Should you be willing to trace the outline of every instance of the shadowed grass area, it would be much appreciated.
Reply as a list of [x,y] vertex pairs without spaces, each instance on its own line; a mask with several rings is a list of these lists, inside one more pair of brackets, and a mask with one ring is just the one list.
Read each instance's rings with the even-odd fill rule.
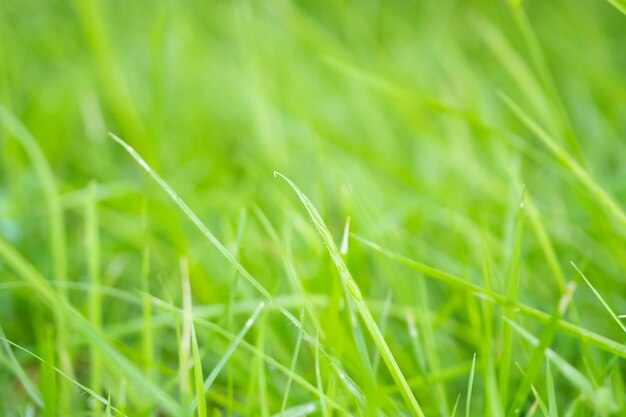
[[7,416],[345,416],[620,416],[626,412],[626,276],[626,18],[624,1],[521,2],[451,1],[424,2],[154,1],[7,1],[0,4],[0,413]]

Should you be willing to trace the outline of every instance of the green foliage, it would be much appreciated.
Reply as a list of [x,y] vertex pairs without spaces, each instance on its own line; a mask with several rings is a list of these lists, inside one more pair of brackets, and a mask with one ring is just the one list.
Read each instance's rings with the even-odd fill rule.
[[163,1],[7,1],[0,2],[0,412],[7,416],[91,415],[96,416],[345,416],[618,416],[626,414],[625,388],[626,240],[626,20],[624,0],[419,2]]

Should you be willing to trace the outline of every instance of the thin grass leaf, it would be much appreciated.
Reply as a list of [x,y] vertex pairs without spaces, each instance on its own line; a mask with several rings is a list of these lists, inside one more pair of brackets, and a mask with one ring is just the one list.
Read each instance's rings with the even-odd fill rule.
[[[35,359],[43,365],[48,366],[51,370],[55,372],[77,388],[87,394],[92,398],[99,402],[116,414],[125,417],[123,410],[115,408],[110,401],[110,397],[106,399],[88,387],[82,384],[63,372],[63,371],[55,366],[51,366],[51,362],[46,362],[45,358],[38,356],[33,352],[17,344],[6,338],[4,334],[0,336],[0,340],[4,344],[8,344],[22,351]],[[43,375],[46,381],[50,382],[49,375]]]
[[[297,363],[298,357],[303,336],[302,327],[298,333],[298,337],[297,337],[289,373],[284,393],[280,412],[278,415],[281,417],[285,417],[287,403],[288,401],[296,365]],[[300,321],[303,322],[304,314],[304,309],[301,314]]]
[[[237,348],[242,343],[243,339],[258,317],[265,306],[265,302],[261,302],[247,321],[241,330],[236,336],[221,358],[205,380],[203,386],[203,392],[205,396],[217,378],[219,374]],[[198,397],[196,396],[192,402],[192,407],[191,405],[192,412],[197,407]],[[254,350],[258,352],[258,348]]]
[[94,343],[100,350],[110,360],[112,364],[130,379],[138,390],[159,403],[164,409],[173,414],[178,413],[178,405],[170,396],[157,385],[146,379],[142,372],[131,362],[110,345],[99,332],[94,329],[81,314],[77,311],[49,285],[34,267],[30,264],[4,239],[0,238],[0,256],[13,271],[32,287],[37,296],[53,311],[63,314],[66,320],[86,339]]
[[[53,278],[58,281],[63,282],[68,280],[67,263],[67,242],[65,227],[64,211],[60,201],[59,194],[52,170],[46,158],[37,141],[21,121],[6,108],[0,104],[0,122],[17,140],[25,150],[32,164],[42,188],[48,219],[50,253],[53,266]],[[74,374],[71,358],[66,346],[67,332],[63,315],[54,310],[56,323],[58,355],[63,369],[71,375]],[[60,383],[59,392],[62,405],[65,409],[69,409],[70,389],[65,383]],[[61,288],[59,294],[63,298],[67,297],[66,289]]]
[[[89,315],[89,321],[92,327],[97,331],[101,331],[102,327],[102,294],[98,289],[101,285],[100,268],[100,251],[99,224],[96,199],[97,185],[93,180],[89,185],[89,194],[85,208],[86,236],[85,240],[86,244],[88,272],[90,288],[87,308]],[[99,349],[93,343],[90,349],[90,388],[96,392],[101,392],[103,373],[103,364]],[[98,407],[94,408],[94,416],[100,415],[102,410]]]
[[626,326],[619,317],[613,310],[587,278],[572,260],[571,264],[581,276],[607,311],[622,330],[626,333]]
[[451,417],[455,417],[458,406],[459,403],[461,398],[461,394],[459,394],[452,409],[451,416]]
[[557,402],[556,392],[553,378],[552,376],[551,365],[549,361],[546,361],[546,386],[548,398],[548,402],[549,412],[548,417],[559,417]]
[[[591,381],[559,355],[550,349],[546,349],[545,355],[549,361],[553,363],[559,370],[563,376],[567,379],[585,395],[589,398],[592,398],[594,394],[594,386]],[[525,339],[534,346],[539,346],[539,340],[515,322],[508,323]]]
[[552,342],[558,321],[565,313],[572,298],[576,287],[574,283],[567,285],[567,290],[560,299],[552,315],[550,322],[545,326],[538,344],[533,351],[524,375],[511,404],[508,415],[514,417],[520,414],[537,376],[544,359],[546,351]]
[[539,409],[540,409],[544,416],[544,417],[548,417],[549,413],[549,412],[544,402],[540,396],[538,391],[537,390],[534,386],[530,386],[533,394],[535,398],[534,404],[537,404]]
[[502,353],[499,361],[499,391],[502,404],[506,406],[508,399],[508,393],[510,381],[511,361],[513,353],[513,331],[505,322],[513,320],[517,312],[513,306],[518,303],[521,257],[525,218],[525,204],[524,206],[525,189],[523,189],[518,209],[516,215],[514,232],[512,253],[510,262],[509,275],[506,284],[507,298],[510,304],[504,309],[502,328]]
[[[473,293],[480,296],[501,306],[510,306],[516,308],[523,315],[544,324],[549,321],[550,315],[534,308],[518,302],[514,304],[505,296],[483,288],[464,279],[458,277],[391,251],[358,235],[352,234],[355,239],[372,249],[391,259],[395,260],[429,277],[440,281],[456,289]],[[565,334],[580,340],[585,341],[607,352],[626,359],[626,345],[620,343],[591,331],[563,320],[559,320],[558,329]]]
[[535,121],[527,114],[522,109],[519,105],[505,94],[501,94],[501,98],[505,103],[516,115],[542,142],[562,165],[571,172],[578,181],[591,192],[606,210],[613,215],[622,227],[626,227],[626,213],[618,204],[591,176],[576,160],[572,157]]
[[476,359],[476,353],[474,353],[472,363],[472,367],[470,372],[470,376],[468,385],[466,403],[466,417],[470,417],[470,409],[472,394],[472,390],[473,386],[475,369]]
[[[496,375],[496,368],[493,341],[493,308],[492,303],[488,300],[482,299],[482,312],[484,337],[481,338],[482,344],[482,353],[484,365],[485,394],[487,407],[492,417],[502,417],[504,413],[498,392],[498,383]],[[483,280],[486,291],[491,292],[493,271],[491,260],[485,235],[483,235]]]
[[[258,390],[255,403],[257,402],[261,417],[269,417],[269,405],[268,396],[267,375],[265,363],[262,356],[257,356],[256,365],[257,365],[255,369],[258,376],[258,382],[257,386]],[[260,352],[265,353],[266,347],[266,324],[265,315],[262,315],[259,320],[259,324],[257,327],[257,337],[256,344],[257,348]],[[316,350],[320,343],[315,343]]]
[[[147,163],[131,146],[115,135],[111,133],[108,135],[121,146],[148,174],[166,193],[183,212],[186,216],[207,239],[228,261],[269,303],[273,303],[273,298],[267,289],[260,284],[235,257],[214,235],[183,200],[178,195]],[[338,374],[340,378],[354,395],[361,400],[360,394],[360,390],[352,380],[348,378],[346,373],[335,359],[320,345],[320,350],[329,361]],[[292,323],[298,327],[302,326],[293,314],[286,309],[279,305],[274,304],[282,314]],[[305,331],[305,338],[310,341],[315,341],[314,337]]]
[[152,320],[152,304],[149,296],[150,290],[150,251],[148,243],[147,201],[144,200],[142,215],[142,225],[144,242],[143,245],[141,269],[141,302],[142,318],[141,345],[142,357],[144,361],[144,371],[148,380],[153,380],[154,376],[154,328]]
[[188,262],[185,258],[181,258],[180,263],[182,303],[183,312],[182,331],[178,342],[179,352],[178,375],[179,389],[181,397],[181,407],[185,408],[190,399],[189,374],[189,361],[191,345],[191,334],[193,325],[192,304]]
[[[329,417],[330,415],[329,411],[327,408],[325,400],[325,396],[323,395],[324,391],[322,383],[322,379],[320,367],[319,353],[319,349],[315,347],[315,371],[317,386],[318,390],[321,394],[319,398],[320,406],[322,413],[324,417]],[[316,342],[316,346],[318,345]]]
[[7,357],[7,361],[11,370],[12,370],[31,399],[38,407],[42,408],[43,404],[40,392],[28,377],[26,373],[15,356],[11,348],[11,344],[6,341],[6,336],[1,326],[0,327],[0,338],[1,338],[4,351]]
[[276,171],[275,176],[279,176],[285,180],[292,188],[296,193],[307,210],[323,240],[338,271],[349,292],[352,299],[372,338],[380,351],[381,356],[394,380],[399,387],[400,391],[412,414],[421,417],[425,417],[396,361],[365,302],[358,286],[352,277],[345,264],[339,252],[329,231],[318,212],[310,201],[291,180]]
[[194,372],[194,384],[196,392],[195,395],[198,400],[197,407],[197,417],[207,417],[207,409],[203,385],[204,379],[203,375],[201,358],[198,346],[198,342],[193,324],[192,323],[191,331],[193,364]]

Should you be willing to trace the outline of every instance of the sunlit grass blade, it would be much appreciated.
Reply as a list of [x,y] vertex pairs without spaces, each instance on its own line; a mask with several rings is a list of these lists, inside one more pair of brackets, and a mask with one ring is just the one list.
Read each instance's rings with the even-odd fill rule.
[[626,333],[626,326],[620,318],[609,305],[604,299],[598,291],[590,282],[574,262],[571,262],[572,265],[581,276],[601,303],[621,329]]
[[365,302],[358,286],[352,277],[345,264],[342,257],[335,244],[331,234],[318,212],[305,194],[301,192],[297,186],[289,179],[280,173],[275,172],[275,174],[281,177],[291,186],[298,196],[312,219],[326,246],[335,265],[351,296],[356,308],[364,322],[374,342],[380,351],[381,356],[394,380],[399,387],[400,391],[412,414],[418,416],[425,417],[403,374]]
[[461,394],[458,394],[457,398],[455,402],[450,415],[451,417],[455,417],[456,416],[456,412],[458,408],[459,403],[461,398]]
[[474,378],[476,361],[476,352],[473,356],[472,363],[472,367],[470,372],[470,376],[468,385],[466,403],[466,417],[470,417],[470,408],[471,404],[472,392],[474,382]]
[[[166,193],[178,207],[182,210],[185,215],[203,235],[227,260],[241,275],[251,285],[269,302],[273,303],[273,298],[269,291],[257,280],[217,238],[182,199],[178,195],[148,164],[131,146],[115,135],[110,132],[110,137],[120,145],[148,174]],[[343,382],[355,396],[359,397],[360,390],[356,386],[347,376],[340,365],[334,360],[330,354],[320,347],[321,352],[327,357]],[[298,327],[302,327],[298,320],[291,312],[279,305],[275,305],[283,316]],[[304,335],[306,339],[313,342],[316,339],[305,331]]]
[[234,256],[217,238],[204,224],[185,202],[179,196],[147,163],[132,147],[114,134],[109,134],[153,179],[169,196],[174,202],[211,243],[239,272],[257,291],[267,299],[271,301],[272,297],[270,293],[246,270]]

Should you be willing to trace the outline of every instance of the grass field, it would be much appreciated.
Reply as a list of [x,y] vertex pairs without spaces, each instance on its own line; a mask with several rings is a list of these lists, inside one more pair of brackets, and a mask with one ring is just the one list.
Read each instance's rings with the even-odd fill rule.
[[286,0],[204,2],[200,1],[4,0],[0,6],[0,416],[405,416],[581,417],[626,415],[626,4],[623,0],[519,1],[344,1],[294,2]]

